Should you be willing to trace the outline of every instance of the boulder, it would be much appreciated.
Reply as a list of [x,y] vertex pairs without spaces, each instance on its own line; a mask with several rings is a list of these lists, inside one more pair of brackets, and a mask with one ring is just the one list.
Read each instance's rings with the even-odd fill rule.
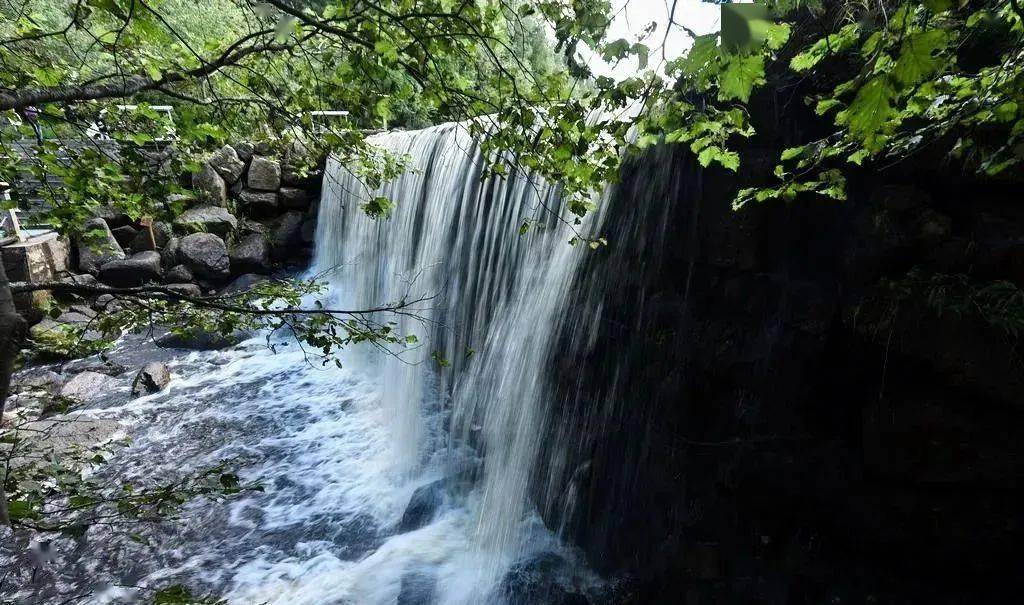
[[199,172],[193,174],[192,181],[192,187],[198,200],[216,206],[225,206],[227,203],[227,186],[224,180],[209,163],[204,163]]
[[398,532],[406,532],[416,530],[429,524],[436,516],[445,501],[445,480],[439,480],[417,488],[414,492],[404,512],[398,527]]
[[244,218],[240,222],[237,230],[241,235],[258,234],[265,234],[269,232],[267,226],[262,223]]
[[233,147],[237,156],[242,162],[247,163],[251,161],[255,152],[255,148],[253,144],[246,142],[238,142]]
[[62,385],[63,379],[59,374],[51,370],[45,369],[34,369],[22,373],[12,378],[11,389],[11,394],[34,392],[44,392],[48,394],[56,394]]
[[242,336],[233,334],[226,336],[215,333],[200,332],[192,334],[184,334],[168,333],[156,339],[156,344],[162,347],[206,351],[223,349],[235,345],[242,341]]
[[251,161],[249,168],[247,179],[248,188],[267,191],[275,191],[281,186],[281,169],[280,165],[277,161],[261,156],[254,156]]
[[564,584],[566,578],[571,577],[572,566],[563,558],[553,553],[548,552],[533,555],[513,565],[506,574],[498,589],[502,602],[511,603],[544,603],[550,605],[587,605],[591,602],[583,595],[577,592],[574,587]]
[[163,267],[169,268],[179,264],[178,258],[178,254],[180,243],[180,239],[172,236],[168,241],[161,253],[161,262]]
[[261,191],[250,189],[245,189],[240,194],[239,198],[248,215],[255,216],[270,216],[276,213],[278,206],[278,194],[274,192]]
[[102,294],[96,298],[92,305],[93,309],[101,313],[113,313],[121,310],[122,306],[112,294]]
[[270,247],[265,236],[258,234],[250,234],[238,241],[231,249],[229,255],[232,273],[267,273],[271,270]]
[[82,402],[89,402],[100,398],[108,394],[117,383],[116,379],[101,373],[90,371],[82,371],[74,376],[63,385],[60,391],[60,396]]
[[156,247],[162,250],[173,236],[173,232],[170,226],[165,222],[157,221],[152,224],[151,229]]
[[144,251],[122,260],[115,260],[104,264],[100,271],[100,279],[107,284],[118,287],[128,287],[141,285],[148,282],[159,280],[162,272],[161,261],[161,255],[154,251]]
[[216,206],[198,206],[183,213],[175,219],[175,226],[187,232],[206,232],[224,236],[237,227],[237,219],[224,208]]
[[178,264],[168,270],[164,277],[164,281],[167,283],[172,284],[188,283],[194,280],[193,272],[186,266],[182,264]]
[[221,238],[211,233],[194,233],[181,239],[178,254],[182,263],[189,267],[198,277],[218,280],[227,278],[230,274],[230,263],[225,243]]
[[308,207],[310,202],[310,197],[308,193],[305,189],[293,187],[282,187],[280,190],[280,206],[286,209],[305,211]]
[[293,248],[301,243],[301,227],[303,220],[303,214],[297,211],[288,211],[273,221],[270,226],[270,242],[272,255],[277,258],[282,258],[288,256]]
[[149,225],[144,225],[140,227],[131,241],[128,245],[132,253],[137,253],[145,251],[154,251],[158,248],[153,227]]
[[115,239],[122,248],[129,247],[137,234],[137,229],[131,225],[126,225],[110,229]]
[[[125,258],[125,253],[114,237],[105,220],[100,218],[88,220],[83,226],[83,232],[86,236],[79,238],[77,244],[80,270],[95,276],[103,264],[115,260],[121,260]],[[98,234],[98,237],[89,236],[90,233]]]
[[218,293],[223,296],[228,296],[248,291],[256,284],[266,280],[266,277],[252,273],[248,273],[238,277]]
[[131,393],[133,397],[139,397],[159,392],[165,388],[169,384],[171,376],[169,370],[165,364],[158,362],[153,362],[144,366],[137,374],[132,382]]
[[237,154],[236,150],[229,145],[225,145],[208,160],[208,162],[227,184],[233,184],[238,181],[245,169],[245,162],[241,160]]

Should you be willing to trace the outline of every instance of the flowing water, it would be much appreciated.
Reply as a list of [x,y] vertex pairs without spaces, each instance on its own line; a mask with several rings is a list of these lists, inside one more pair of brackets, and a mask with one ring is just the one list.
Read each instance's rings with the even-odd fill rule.
[[[230,603],[391,604],[563,603],[567,595],[599,592],[601,583],[541,520],[530,496],[535,487],[551,411],[551,368],[557,367],[555,333],[570,311],[570,289],[587,247],[566,244],[576,234],[553,188],[528,175],[481,179],[482,159],[474,141],[456,124],[422,130],[378,135],[374,143],[409,158],[410,170],[373,192],[335,161],[328,164],[320,210],[313,273],[331,283],[325,305],[362,309],[389,302],[414,301],[402,316],[380,315],[376,319],[395,322],[398,333],[416,335],[405,346],[358,346],[343,352],[343,367],[311,363],[295,345],[270,352],[261,337],[222,352],[189,354],[172,359],[173,383],[168,391],[124,404],[92,407],[84,415],[117,418],[134,440],[113,462],[122,478],[180,474],[231,459],[245,480],[259,480],[265,489],[222,504],[196,500],[185,508],[180,522],[147,530],[143,540],[94,540],[62,545],[62,569],[51,569],[50,588],[27,588],[18,594],[28,602],[57,601],[77,592],[89,595],[82,602],[122,602],[137,597],[136,585],[154,586],[178,581],[225,596]],[[376,195],[386,195],[397,204],[388,220],[371,220],[359,206]]]

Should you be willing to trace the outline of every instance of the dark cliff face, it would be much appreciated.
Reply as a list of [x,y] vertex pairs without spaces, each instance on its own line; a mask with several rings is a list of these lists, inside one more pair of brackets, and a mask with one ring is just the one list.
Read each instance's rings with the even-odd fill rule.
[[[576,285],[579,305],[564,334],[556,372],[559,390],[537,497],[548,521],[584,550],[592,564],[606,573],[630,576],[625,590],[636,603],[1007,602],[1024,566],[1018,546],[1024,536],[1024,362],[1016,336],[977,313],[937,312],[926,300],[935,290],[899,295],[887,282],[903,282],[914,267],[933,273],[967,276],[973,284],[1005,279],[1024,287],[1024,215],[1014,183],[977,183],[926,159],[852,180],[847,203],[810,200],[731,210],[737,179],[731,173],[699,170],[683,152],[661,149],[630,165],[612,202],[605,228],[612,246],[595,253]],[[748,171],[770,169],[779,146],[744,151]]]

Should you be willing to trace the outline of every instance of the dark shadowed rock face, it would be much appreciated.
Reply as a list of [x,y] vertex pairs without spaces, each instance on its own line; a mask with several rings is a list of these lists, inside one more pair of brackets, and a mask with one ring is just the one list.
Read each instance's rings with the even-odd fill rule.
[[164,277],[166,283],[174,283],[178,284],[191,282],[194,278],[192,271],[187,266],[179,264],[168,270]]
[[276,212],[278,208],[278,193],[271,191],[262,191],[251,189],[243,189],[239,196],[240,201],[247,215],[260,217],[273,216]]
[[422,527],[430,523],[436,516],[445,501],[445,483],[443,479],[418,488],[414,492],[398,526],[398,532],[408,532]]
[[510,605],[531,605],[535,604],[556,605],[589,605],[590,601],[584,595],[563,583],[562,579],[570,575],[568,563],[556,554],[544,553],[532,557],[515,564],[506,575],[498,589],[500,602]]
[[216,280],[225,279],[230,275],[230,264],[225,243],[222,239],[211,233],[195,233],[182,238],[179,245],[178,256],[182,263],[189,267],[198,277]]
[[235,149],[228,145],[225,145],[212,156],[208,161],[214,169],[225,181],[228,185],[232,185],[239,180],[245,168],[245,162],[239,158]]
[[257,284],[268,279],[264,276],[252,273],[248,273],[240,276],[235,279],[218,293],[224,295],[230,295],[242,293],[247,291]]

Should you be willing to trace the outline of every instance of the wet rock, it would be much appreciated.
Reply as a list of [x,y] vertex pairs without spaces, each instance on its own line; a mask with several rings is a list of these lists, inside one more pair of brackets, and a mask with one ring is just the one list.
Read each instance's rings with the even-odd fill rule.
[[219,237],[210,233],[195,233],[182,238],[179,245],[179,255],[181,262],[189,267],[198,277],[218,280],[227,278],[230,274],[230,263],[225,242]]
[[179,264],[178,255],[180,244],[180,238],[172,237],[161,252],[161,263],[164,268],[169,268]]
[[277,161],[264,157],[258,156],[254,156],[251,161],[247,177],[247,184],[249,188],[266,191],[275,191],[281,186],[281,169],[280,165]]
[[111,231],[115,239],[122,248],[130,247],[132,241],[135,237],[137,233],[137,229],[131,225],[125,225],[116,228],[112,228]]
[[100,278],[103,282],[115,287],[127,287],[138,286],[153,281],[158,281],[162,273],[161,260],[161,255],[154,251],[146,251],[134,255],[126,259],[112,261],[104,264],[100,271]]
[[201,333],[183,334],[168,333],[156,339],[157,346],[171,348],[206,351],[224,349],[235,345],[243,340],[243,335],[239,334],[227,335],[213,333],[199,332]]
[[227,203],[227,185],[225,181],[209,163],[204,163],[200,171],[194,174],[192,180],[192,187],[199,201],[216,206],[225,206]]
[[234,280],[227,286],[220,291],[219,294],[227,296],[248,291],[256,284],[266,280],[266,277],[252,273],[248,273],[240,276]]
[[180,264],[174,266],[166,273],[165,278],[166,283],[178,284],[192,282],[194,278],[192,271],[185,265]]
[[239,198],[247,214],[254,216],[270,216],[276,213],[278,206],[278,195],[276,192],[260,191],[252,189],[244,189],[240,194]]
[[231,268],[234,273],[269,273],[272,267],[270,259],[270,247],[264,236],[259,234],[251,234],[244,237],[233,246],[229,253]]
[[305,189],[292,187],[282,187],[280,190],[280,206],[285,209],[305,211],[308,207],[310,202],[310,197]]
[[193,297],[198,297],[202,296],[202,291],[200,287],[193,283],[167,283],[166,287],[184,296]]
[[301,227],[303,220],[302,213],[295,211],[288,211],[271,223],[270,242],[272,255],[277,258],[287,257],[295,246],[301,244]]
[[67,381],[60,390],[60,396],[82,402],[88,402],[96,400],[110,393],[118,383],[112,376],[91,371],[82,371]]
[[208,161],[214,169],[225,181],[229,185],[237,182],[244,171],[245,167],[245,162],[239,158],[235,149],[229,145],[225,145],[212,156]]
[[418,488],[414,491],[399,523],[398,528],[399,533],[412,531],[428,525],[436,516],[440,509],[444,504],[446,496],[446,480],[439,480]]
[[406,572],[402,577],[396,605],[434,605],[436,598],[436,592],[437,576],[419,571]]
[[205,232],[225,236],[237,227],[237,219],[224,208],[215,206],[199,206],[183,213],[175,219],[175,226],[186,232]]
[[94,275],[98,274],[101,266],[106,263],[115,260],[121,260],[125,258],[125,253],[113,235],[104,219],[97,218],[88,220],[83,226],[83,233],[98,232],[100,238],[79,238],[77,245],[79,261],[79,270]]
[[74,360],[65,363],[61,368],[61,372],[66,375],[70,375],[88,371],[103,374],[110,376],[118,376],[126,372],[128,368],[123,365],[109,359],[97,356],[93,356]]
[[11,393],[44,392],[51,395],[58,393],[63,383],[63,378],[57,373],[51,370],[45,369],[37,369],[21,373],[12,379],[11,388]]
[[561,557],[552,553],[542,553],[515,564],[506,575],[499,588],[500,595],[508,605],[529,605],[537,603],[548,605],[587,605],[591,602],[583,595],[564,584],[565,580],[571,573],[571,566]]
[[122,306],[120,302],[111,294],[102,294],[96,298],[92,305],[93,309],[101,313],[113,313],[121,310]]
[[131,392],[133,397],[139,397],[158,392],[164,389],[169,383],[171,378],[169,370],[165,364],[158,362],[152,362],[143,367],[136,375],[132,383]]

